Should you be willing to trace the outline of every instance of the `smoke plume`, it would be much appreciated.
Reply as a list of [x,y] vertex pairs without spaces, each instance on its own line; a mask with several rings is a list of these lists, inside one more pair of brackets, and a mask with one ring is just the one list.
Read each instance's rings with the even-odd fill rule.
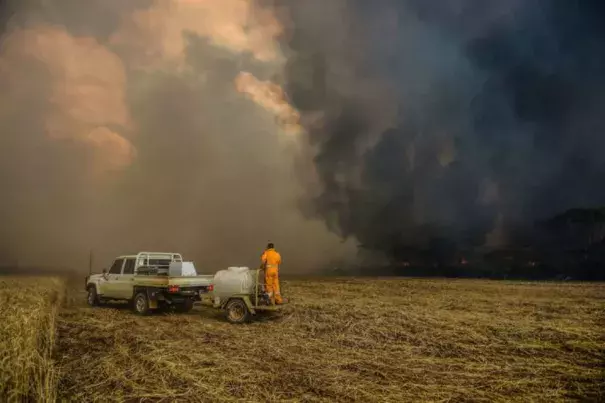
[[265,242],[274,240],[293,270],[314,267],[353,253],[356,242],[391,255],[400,246],[430,247],[445,242],[460,248],[502,245],[515,240],[514,230],[571,207],[604,204],[605,192],[599,185],[605,177],[604,137],[605,91],[604,7],[599,2],[464,0],[429,2],[418,0],[137,0],[43,1],[9,1],[13,15],[5,24],[0,53],[0,123],[3,157],[0,161],[1,208],[0,257],[37,264],[85,264],[91,246],[100,260],[141,249],[179,250],[208,270],[231,264],[254,265]]
[[0,54],[0,145],[4,154],[0,162],[1,201],[0,258],[4,264],[87,267],[89,250],[93,248],[96,270],[108,265],[112,256],[144,250],[180,251],[206,273],[230,265],[256,265],[267,240],[273,241],[284,256],[285,272],[311,270],[350,253],[351,247],[326,230],[320,221],[302,217],[297,204],[305,190],[295,177],[294,164],[304,150],[290,128],[298,126],[296,114],[272,80],[283,70],[285,59],[278,39],[283,29],[272,9],[247,0],[139,0],[33,1],[9,2],[5,8]]
[[605,192],[599,184],[605,179],[605,45],[605,8],[601,2],[454,0],[431,2],[416,0],[348,0],[291,2],[282,2],[288,9],[282,41],[290,52],[285,71],[285,88],[302,119],[312,116],[312,124],[306,124],[308,143],[312,146],[314,167],[321,183],[313,201],[305,205],[308,216],[321,217],[332,231],[344,237],[354,237],[367,246],[390,253],[398,246],[426,247],[445,240],[461,248],[501,245],[513,241],[514,229],[532,225],[533,221],[572,207],[604,204]]

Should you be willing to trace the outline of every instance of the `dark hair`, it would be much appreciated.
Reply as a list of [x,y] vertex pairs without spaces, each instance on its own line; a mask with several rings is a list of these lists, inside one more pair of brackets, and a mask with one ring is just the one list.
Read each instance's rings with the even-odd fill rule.
[[272,249],[274,248],[274,244],[272,243],[268,243],[267,248],[268,249]]

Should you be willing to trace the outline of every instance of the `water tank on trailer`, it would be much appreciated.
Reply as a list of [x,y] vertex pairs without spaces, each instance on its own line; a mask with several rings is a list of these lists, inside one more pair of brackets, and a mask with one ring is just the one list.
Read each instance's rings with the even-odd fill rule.
[[215,297],[223,298],[238,294],[253,294],[255,287],[255,279],[251,270],[247,267],[229,267],[228,269],[219,271],[215,274],[213,282],[214,288],[213,292]]

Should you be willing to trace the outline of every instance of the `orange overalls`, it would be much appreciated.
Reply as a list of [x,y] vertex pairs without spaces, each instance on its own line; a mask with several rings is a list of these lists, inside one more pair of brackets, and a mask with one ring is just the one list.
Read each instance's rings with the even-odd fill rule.
[[262,264],[265,265],[265,289],[269,296],[273,304],[281,304],[282,300],[280,290],[278,274],[281,263],[281,255],[273,249],[266,249],[261,257]]

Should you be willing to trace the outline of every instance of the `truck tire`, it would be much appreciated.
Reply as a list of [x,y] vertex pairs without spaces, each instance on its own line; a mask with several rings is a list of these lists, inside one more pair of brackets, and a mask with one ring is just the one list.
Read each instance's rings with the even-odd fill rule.
[[145,292],[140,292],[135,295],[133,302],[133,308],[136,313],[143,316],[150,315],[151,311],[149,307],[149,301],[147,296]]
[[250,318],[250,313],[245,303],[242,299],[231,299],[227,304],[225,308],[226,313],[226,317],[229,322],[233,324],[239,324],[248,322]]
[[93,284],[87,288],[88,293],[87,297],[87,301],[88,305],[95,307],[100,305],[100,299],[97,293],[96,288]]

